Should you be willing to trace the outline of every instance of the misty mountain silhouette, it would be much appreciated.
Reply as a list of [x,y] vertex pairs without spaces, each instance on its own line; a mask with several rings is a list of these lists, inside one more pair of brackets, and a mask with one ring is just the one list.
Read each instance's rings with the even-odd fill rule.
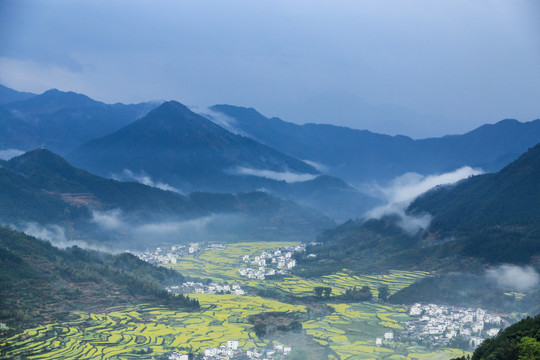
[[[74,168],[61,157],[45,149],[37,149],[2,163],[0,170],[0,219],[4,222],[16,224],[35,222],[42,224],[66,224],[80,234],[95,228],[95,224],[88,226],[93,210],[104,211],[119,209],[128,215],[147,221],[167,219],[189,219],[216,214],[238,214],[251,220],[252,225],[246,227],[246,232],[256,232],[263,237],[271,233],[289,236],[313,236],[319,231],[334,225],[333,221],[317,212],[300,206],[292,202],[282,200],[267,193],[261,192],[231,194],[195,193],[185,196],[134,182],[123,182],[99,177],[84,170]],[[264,229],[278,229],[269,231]]]
[[9,88],[5,86],[0,84],[0,105],[2,105],[7,104],[12,102],[25,100],[35,96],[35,94],[26,92],[20,92]]
[[451,171],[464,166],[480,167],[486,171],[498,171],[526,150],[540,141],[540,120],[522,123],[515,120],[504,120],[492,125],[484,125],[466,134],[416,140],[405,136],[391,136],[378,134],[365,130],[359,130],[324,124],[309,124],[299,125],[284,121],[278,118],[267,118],[251,108],[245,108],[228,105],[214,105],[211,110],[221,113],[233,119],[231,123],[237,130],[261,142],[295,157],[320,163],[328,168],[328,173],[352,183],[364,182],[374,180],[381,182],[388,181],[407,172],[415,172],[426,175]]
[[[278,195],[318,209],[328,215],[338,218],[357,216],[375,203],[373,199],[355,190],[341,180],[328,176],[318,180],[319,171],[309,164],[275,150],[252,139],[232,133],[177,102],[171,101],[163,104],[144,117],[114,133],[103,138],[91,140],[69,155],[68,159],[76,165],[106,177],[121,173],[126,169],[134,173],[150,175],[154,180],[172,185],[186,192],[199,191],[222,192],[246,192],[264,189]],[[299,176],[304,181],[290,182],[285,181]]]
[[465,180],[453,186],[437,188],[416,199],[409,207],[408,212],[412,214],[429,213],[434,216],[427,231],[439,237],[451,237],[461,238],[459,247],[464,255],[480,257],[490,262],[528,263],[540,253],[540,143],[522,155],[515,161],[497,173],[481,175]]
[[71,92],[64,92],[54,89],[25,99],[23,95],[22,100],[8,103],[0,107],[0,142],[0,148],[13,148],[21,150],[28,150],[42,146],[49,148],[56,152],[65,153],[74,149],[85,141],[108,134],[132,122],[158,105],[154,103],[144,103],[132,105],[116,104],[111,105],[96,101],[84,95]]
[[188,191],[194,190],[245,191],[249,182],[253,182],[253,187],[263,185],[265,181],[260,181],[257,177],[246,182],[246,177],[235,176],[234,171],[238,167],[279,172],[289,171],[317,175],[318,171],[308,164],[274,150],[251,139],[231,133],[192,111],[178,102],[172,101],[163,104],[141,119],[108,136],[90,141],[68,155],[68,159],[77,165],[104,176],[119,173],[125,168],[138,173],[146,173],[160,181],[172,184]]

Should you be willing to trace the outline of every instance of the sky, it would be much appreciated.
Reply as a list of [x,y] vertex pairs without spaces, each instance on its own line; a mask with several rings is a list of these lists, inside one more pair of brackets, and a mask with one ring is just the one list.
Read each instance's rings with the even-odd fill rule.
[[327,123],[391,134],[403,134],[417,138],[467,132],[485,123],[493,123],[506,118],[530,121],[540,117],[540,2],[533,0],[392,0],[331,0],[287,1],[283,0],[105,1],[51,1],[0,0],[0,83],[17,90],[39,93],[51,88],[82,93],[100,101],[132,103],[153,100],[177,100],[189,106],[204,107],[223,103],[254,108],[269,117],[277,116],[287,121]]

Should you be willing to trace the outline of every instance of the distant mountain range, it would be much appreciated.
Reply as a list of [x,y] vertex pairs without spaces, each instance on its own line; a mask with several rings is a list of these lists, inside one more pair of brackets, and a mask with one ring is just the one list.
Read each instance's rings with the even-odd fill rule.
[[64,154],[88,140],[108,134],[130,123],[143,116],[149,111],[159,105],[158,103],[144,103],[132,105],[117,104],[109,105],[91,99],[85,95],[55,90],[50,90],[40,95],[15,92],[4,87],[0,89],[0,144],[0,148],[6,149],[10,148],[22,150],[28,150],[40,147],[45,147],[59,153]]
[[275,150],[252,139],[232,133],[190,110],[180,103],[172,101],[164,103],[144,117],[108,136],[90,141],[68,155],[68,159],[76,165],[106,177],[121,176],[126,171],[137,174],[149,175],[155,181],[168,184],[187,192],[197,191],[228,192],[252,191],[264,189],[278,195],[316,208],[331,216],[346,218],[360,214],[375,203],[373,199],[360,193],[341,180],[328,176],[320,177],[321,173],[314,167],[300,160]]
[[[100,234],[96,233],[95,212],[121,211],[125,221],[140,224],[168,222],[175,223],[210,216],[217,214],[238,216],[242,221],[237,224],[225,224],[229,226],[216,232],[223,240],[227,240],[236,232],[251,236],[286,238],[312,238],[317,232],[334,224],[331,220],[316,212],[261,192],[230,194],[193,193],[187,196],[133,182],[122,182],[102,178],[71,166],[63,158],[44,149],[28,152],[1,164],[0,171],[0,218],[4,223],[19,224],[34,222],[44,225],[57,224],[65,228],[70,238],[92,240],[93,236],[99,239]],[[118,239],[119,233],[111,237],[110,234],[106,237],[111,240]],[[125,239],[124,245],[129,247],[131,239]],[[117,230],[126,232],[126,226]],[[179,238],[179,242],[190,240]],[[112,216],[111,221],[119,221]],[[136,246],[134,239],[131,245]]]
[[[513,120],[505,120],[493,125],[484,125],[464,135],[453,135],[437,138],[414,140],[405,136],[391,136],[373,133],[369,131],[322,124],[309,124],[299,125],[284,121],[278,118],[267,118],[251,108],[245,108],[228,105],[216,105],[210,108],[213,112],[227,116],[230,128],[292,156],[317,163],[323,166],[327,173],[342,178],[351,183],[358,184],[374,180],[383,183],[407,172],[415,172],[426,175],[451,171],[463,166],[479,167],[488,172],[497,171],[516,158],[530,147],[540,142],[540,120],[523,123]],[[219,121],[219,116],[214,115],[215,119]]]
[[267,118],[253,109],[217,104],[200,115],[178,102],[107,105],[76,93],[50,90],[40,95],[21,93],[1,87],[0,102],[9,102],[0,107],[0,150],[15,149],[27,151],[43,146],[65,156],[75,165],[104,177],[126,180],[148,179],[145,183],[163,184],[162,188],[177,189],[184,193],[196,191],[231,193],[262,190],[316,209],[340,221],[359,217],[381,202],[365,190],[388,182],[405,173],[415,172],[425,175],[445,173],[466,165],[481,168],[486,172],[498,171],[540,140],[540,120],[523,123],[513,120],[504,120],[496,124],[482,126],[466,134],[418,140],[403,136],[391,136],[331,125],[319,124],[298,125],[275,118]]

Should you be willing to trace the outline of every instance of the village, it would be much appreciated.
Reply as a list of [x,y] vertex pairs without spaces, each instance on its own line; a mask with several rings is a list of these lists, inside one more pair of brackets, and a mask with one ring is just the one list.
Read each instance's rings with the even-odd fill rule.
[[[291,352],[292,348],[289,346],[281,344],[274,344],[273,347],[264,349],[260,348],[253,348],[246,350],[239,348],[239,342],[236,340],[229,340],[225,343],[215,348],[210,347],[205,349],[204,354],[205,355],[192,357],[195,359],[210,360],[235,359],[266,360],[280,360],[285,358]],[[188,360],[190,359],[189,355],[177,352],[172,352],[167,355],[167,360]]]
[[158,247],[154,249],[149,249],[142,251],[128,251],[128,252],[144,261],[154,264],[158,265],[167,264],[173,264],[177,263],[178,258],[197,254],[200,250],[199,243],[191,243],[188,245],[175,245],[168,247]]
[[198,282],[187,281],[180,285],[176,285],[167,287],[165,289],[170,292],[174,293],[189,294],[197,293],[218,294],[224,294],[245,295],[246,293],[239,285],[235,284],[231,285],[227,284],[221,284],[213,282],[205,284]]
[[[468,344],[470,348],[475,348],[486,338],[495,336],[504,326],[503,320],[500,316],[487,313],[485,309],[464,309],[432,304],[420,304],[418,303],[411,306],[408,310],[408,315],[416,319],[406,322],[406,328],[400,335],[400,341],[404,342],[408,340],[419,344],[435,346],[445,346],[459,342]],[[382,343],[382,339],[377,341]]]
[[305,252],[306,246],[304,245],[300,245],[281,248],[277,248],[272,251],[264,251],[259,255],[251,259],[249,255],[244,255],[241,261],[252,266],[241,267],[239,270],[239,274],[250,279],[255,279],[264,280],[267,276],[282,275],[287,274],[287,270],[293,269],[296,265],[296,261],[293,257],[294,252],[295,253]]

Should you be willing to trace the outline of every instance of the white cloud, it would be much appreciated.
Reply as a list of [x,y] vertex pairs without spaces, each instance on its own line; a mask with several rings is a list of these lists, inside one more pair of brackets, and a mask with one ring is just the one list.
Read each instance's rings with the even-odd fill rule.
[[145,174],[136,174],[128,169],[124,169],[120,175],[116,174],[113,174],[112,179],[119,181],[133,181],[138,182],[145,185],[161,189],[161,190],[170,191],[182,194],[180,190],[168,184],[160,182],[154,182],[151,177]]
[[28,222],[19,227],[11,226],[13,228],[26,234],[42,240],[50,242],[55,247],[62,249],[74,246],[77,246],[84,249],[100,251],[112,253],[119,252],[106,247],[93,244],[88,244],[87,242],[80,240],[71,240],[66,237],[65,229],[58,225],[45,225],[43,226],[32,222]]
[[328,167],[324,165],[324,164],[309,160],[301,160],[304,162],[313,167],[317,170],[321,172],[326,172],[328,171]]
[[205,107],[198,107],[194,106],[189,108],[190,110],[206,118],[221,127],[235,134],[242,135],[242,136],[251,137],[237,128],[236,127],[236,120],[220,112],[217,112]]
[[125,223],[122,219],[122,212],[118,209],[103,212],[93,210],[92,217],[91,222],[95,223],[101,228],[105,230],[119,230],[126,227]]
[[140,236],[153,236],[157,235],[161,236],[168,235],[174,236],[183,233],[200,233],[206,230],[207,226],[215,219],[215,216],[208,216],[204,217],[183,221],[174,221],[159,223],[153,223],[145,224],[135,228],[134,231]]
[[540,282],[540,275],[530,266],[521,267],[512,265],[502,265],[486,271],[486,275],[490,280],[494,280],[498,286],[504,289],[510,289],[520,291],[525,291],[536,287]]
[[280,172],[269,170],[264,170],[242,167],[237,167],[229,172],[236,175],[246,175],[253,176],[262,177],[278,181],[284,181],[288,183],[302,182],[312,180],[319,176],[318,175],[308,174],[302,174],[290,172]]
[[436,175],[423,176],[415,173],[407,173],[395,179],[390,186],[386,187],[375,186],[371,191],[377,193],[380,198],[385,201],[385,205],[377,207],[365,213],[363,217],[378,219],[385,215],[397,215],[401,218],[399,225],[408,232],[413,233],[417,231],[421,228],[426,228],[431,220],[431,216],[427,214],[420,216],[410,216],[405,213],[405,210],[408,206],[416,197],[437,186],[453,184],[463,179],[476,175],[481,174],[481,170],[466,166],[452,172]]
[[19,150],[15,149],[7,149],[3,150],[0,150],[0,159],[5,160],[9,160],[14,157],[20,156],[20,155],[24,154],[24,151]]

